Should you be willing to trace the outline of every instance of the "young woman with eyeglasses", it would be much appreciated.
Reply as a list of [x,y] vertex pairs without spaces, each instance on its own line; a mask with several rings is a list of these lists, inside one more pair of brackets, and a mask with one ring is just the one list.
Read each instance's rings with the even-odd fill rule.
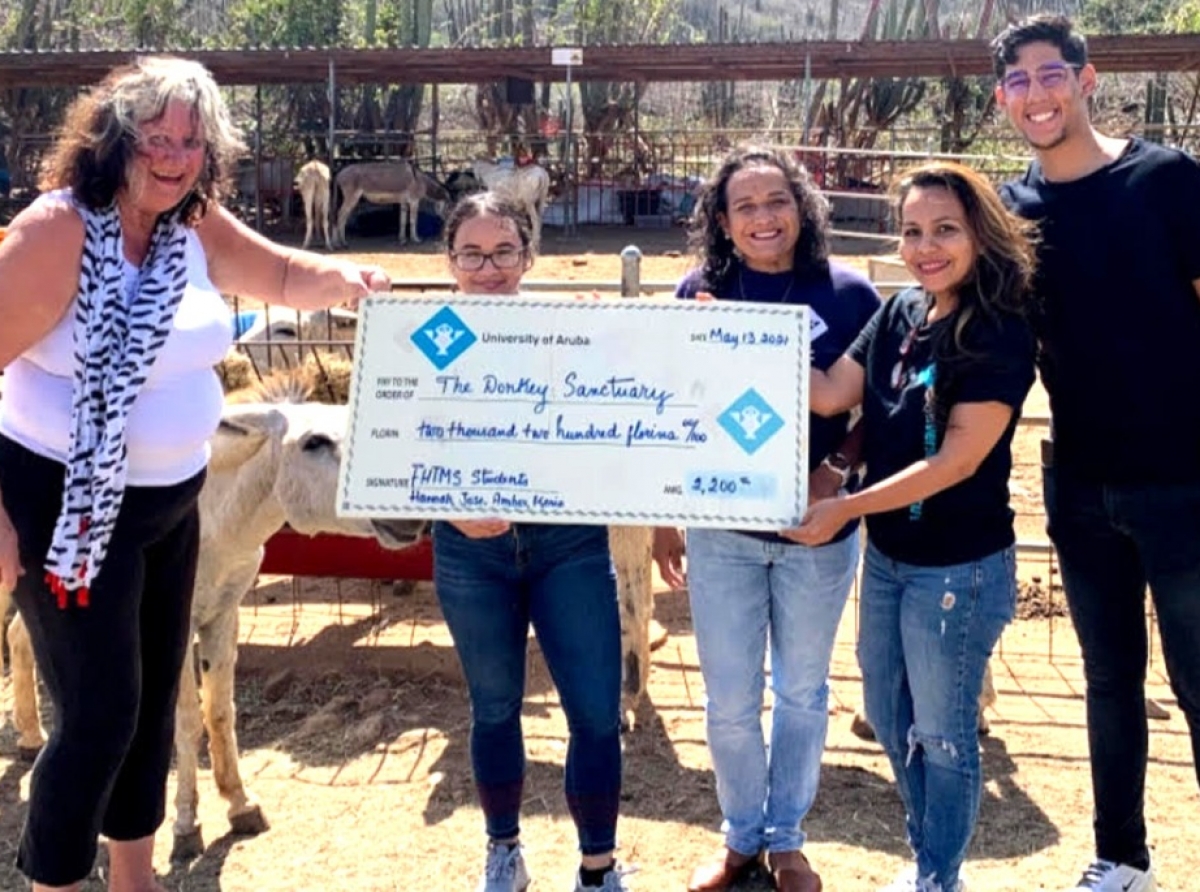
[[[519,818],[526,762],[521,723],[528,631],[532,625],[566,715],[569,733],[564,782],[567,804],[576,826],[582,856],[574,889],[626,892],[628,879],[613,859],[621,783],[620,712],[621,653],[616,583],[605,526],[521,523],[490,519],[436,522],[434,526],[435,589],[468,683],[472,710],[470,746],[473,771],[489,841],[484,872],[477,892],[520,892],[530,884],[520,842]],[[493,193],[465,197],[450,213],[446,222],[447,260],[458,290],[466,294],[515,295],[533,262],[532,222],[522,209]]]
[[862,491],[814,503],[792,537],[815,546],[851,521],[866,516],[868,543],[862,577],[858,650],[867,715],[892,765],[907,814],[907,833],[917,863],[884,892],[960,892],[964,887],[959,875],[975,826],[981,792],[977,706],[989,655],[1016,608],[1013,514],[1008,502],[1011,444],[1022,404],[1034,380],[1034,343],[1025,316],[1034,263],[1028,225],[1007,211],[987,179],[960,164],[936,162],[914,169],[899,182],[900,255],[919,285],[893,296],[828,372],[813,371],[810,397],[813,411],[830,415],[862,402],[867,476]]

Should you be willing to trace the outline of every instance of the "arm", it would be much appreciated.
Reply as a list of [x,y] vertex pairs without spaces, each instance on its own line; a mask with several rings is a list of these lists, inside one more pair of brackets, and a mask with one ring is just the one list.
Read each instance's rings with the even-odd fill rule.
[[[844,486],[848,477],[861,463],[864,430],[861,413],[854,421],[840,445],[810,474],[808,485],[808,501],[810,506],[816,501],[835,497]],[[835,456],[850,470],[845,476],[840,471],[841,463],[830,463]]]
[[345,303],[353,303],[375,290],[385,290],[390,287],[390,278],[377,267],[363,267],[338,259],[278,245],[240,222],[222,207],[211,207],[196,229],[205,250],[210,278],[219,290],[301,310],[317,309]]
[[843,355],[825,373],[814,368],[810,372],[810,410],[821,416],[834,416],[847,411],[862,402],[865,384],[865,372],[864,367],[847,355]]
[[823,544],[848,523],[866,515],[894,510],[923,500],[972,476],[1002,436],[1013,414],[1012,407],[1002,402],[958,403],[951,410],[942,446],[934,456],[916,462],[899,472],[858,493],[827,500],[810,507],[798,529],[784,533],[789,539],[809,545]]
[[65,203],[41,202],[21,212],[12,222],[0,247],[0,317],[0,369],[4,368],[50,332],[66,313],[78,290],[84,232],[83,220],[75,210]]
[[511,527],[511,523],[507,521],[498,519],[480,519],[476,520],[467,520],[449,521],[449,523],[465,536],[472,539],[492,538],[506,533]]
[[661,578],[673,591],[686,587],[686,576],[683,566],[683,559],[685,552],[685,539],[680,529],[673,527],[656,527],[654,531],[652,551],[653,558],[658,567]]

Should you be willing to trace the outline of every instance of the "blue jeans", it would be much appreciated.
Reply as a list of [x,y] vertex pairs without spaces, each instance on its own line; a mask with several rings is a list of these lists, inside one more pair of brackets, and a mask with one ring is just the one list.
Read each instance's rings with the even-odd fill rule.
[[889,559],[869,542],[865,558],[860,598],[859,662],[862,670],[866,713],[890,761],[906,811],[908,840],[915,854],[919,876],[933,880],[946,890],[954,889],[975,827],[982,788],[978,738],[978,701],[989,656],[1016,608],[1015,550],[1011,547],[976,561],[940,567],[911,565]]
[[[828,668],[836,633],[853,578],[858,556],[858,535],[816,548],[784,542],[771,542],[728,530],[690,529],[687,536],[689,590],[694,629],[705,688],[707,732],[728,848],[743,854],[800,850],[806,838],[800,826],[816,796],[828,722]],[[771,687],[774,699],[769,748],[764,738],[762,719],[765,684],[764,661],[769,641],[771,658]]]
[[1172,688],[1189,727],[1195,765],[1200,772],[1200,484],[1144,485],[1103,485],[1074,480],[1060,468],[1044,469],[1044,494],[1050,535],[1057,549],[1067,601],[1083,655],[1094,802],[1094,827],[1097,857],[1144,868],[1150,863],[1143,809],[1148,740],[1144,693],[1148,646],[1145,618],[1145,591],[1148,583],[1156,611],[1165,662]]
[[524,692],[528,633],[531,623],[568,719],[569,739],[565,770],[565,797],[578,830],[581,851],[588,856],[614,850],[621,781],[620,716],[621,651],[616,582],[604,526],[515,524],[505,535],[471,540],[445,521],[434,525],[435,588],[467,680],[472,705],[471,760],[489,837],[499,841],[517,836],[525,766],[521,713]]

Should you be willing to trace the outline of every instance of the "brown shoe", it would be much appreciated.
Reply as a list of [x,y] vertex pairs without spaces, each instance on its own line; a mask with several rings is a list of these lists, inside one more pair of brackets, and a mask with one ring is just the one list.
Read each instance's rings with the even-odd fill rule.
[[688,892],[726,892],[736,883],[748,877],[762,861],[759,855],[746,855],[727,848],[712,861],[696,868],[689,881]]
[[768,855],[768,863],[776,885],[777,892],[821,892],[823,884],[819,875],[815,872],[802,852],[801,851],[773,852]]

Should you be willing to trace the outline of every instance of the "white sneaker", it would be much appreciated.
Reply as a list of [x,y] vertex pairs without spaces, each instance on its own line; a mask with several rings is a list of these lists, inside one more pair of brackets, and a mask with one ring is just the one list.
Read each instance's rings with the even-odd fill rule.
[[588,890],[597,890],[597,892],[631,892],[632,887],[628,883],[626,878],[631,874],[637,872],[638,867],[625,867],[614,862],[613,867],[604,874],[602,885],[598,887],[584,886],[580,872],[576,872],[575,892],[588,892]]
[[1071,887],[1067,892],[1155,892],[1157,887],[1152,868],[1144,871],[1128,865],[1102,860],[1097,860],[1088,866],[1076,885]]
[[917,878],[915,868],[909,868],[902,873],[889,885],[879,890],[879,892],[966,892],[967,887],[965,881],[960,877],[953,890],[945,889],[940,883],[928,878]]
[[878,892],[917,892],[917,876],[915,867],[908,867],[902,872],[888,885],[879,889]]
[[524,892],[530,884],[530,878],[524,861],[520,844],[507,845],[489,842],[484,874],[477,888],[477,892]]

